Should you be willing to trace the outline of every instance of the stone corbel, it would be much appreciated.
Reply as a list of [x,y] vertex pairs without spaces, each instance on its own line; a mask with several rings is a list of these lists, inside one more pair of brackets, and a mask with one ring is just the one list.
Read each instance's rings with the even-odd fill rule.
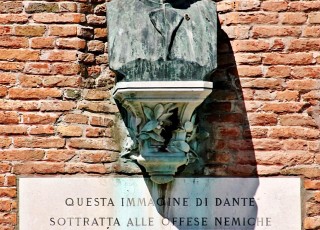
[[203,81],[150,81],[148,82],[121,82],[117,83],[113,92],[113,97],[117,102],[118,106],[123,108],[122,116],[127,128],[130,139],[130,144],[124,151],[123,155],[127,156],[135,160],[144,167],[151,177],[151,180],[158,184],[171,182],[179,166],[185,165],[193,161],[197,158],[197,147],[200,139],[207,137],[208,133],[199,131],[196,124],[194,111],[212,91],[212,83]]

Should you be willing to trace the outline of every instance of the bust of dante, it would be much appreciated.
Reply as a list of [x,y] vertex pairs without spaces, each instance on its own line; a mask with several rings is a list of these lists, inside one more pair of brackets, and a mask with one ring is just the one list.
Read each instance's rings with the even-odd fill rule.
[[114,0],[107,4],[107,15],[109,32],[108,39],[110,68],[117,73],[117,81],[156,81],[203,80],[215,70],[217,65],[216,49],[217,45],[216,30],[217,32],[217,19],[215,2],[211,0]]

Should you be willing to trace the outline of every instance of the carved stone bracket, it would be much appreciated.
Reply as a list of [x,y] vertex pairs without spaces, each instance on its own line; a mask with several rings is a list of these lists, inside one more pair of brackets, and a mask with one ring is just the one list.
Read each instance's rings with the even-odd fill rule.
[[197,127],[194,111],[212,91],[212,83],[203,81],[154,81],[150,82],[120,82],[116,84],[113,92],[113,96],[119,106],[124,121],[128,130],[129,144],[123,152],[123,155],[135,160],[145,168],[155,183],[161,184],[170,182],[175,174],[179,166],[187,164],[197,158],[197,147],[200,139],[207,137],[208,133],[199,131]]

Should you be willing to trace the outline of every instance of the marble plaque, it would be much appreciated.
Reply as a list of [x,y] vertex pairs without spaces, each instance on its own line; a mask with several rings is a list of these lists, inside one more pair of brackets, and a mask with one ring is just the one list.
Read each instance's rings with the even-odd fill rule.
[[295,230],[301,230],[301,183],[300,178],[178,178],[173,182],[166,185],[157,185],[146,179],[138,178],[56,177],[21,177],[19,181],[19,230],[41,230],[70,229],[74,230],[107,229],[128,229],[132,230],[149,229],[161,230],[166,229],[206,229],[215,230],[222,229],[245,230],[253,229],[280,230],[286,229]]

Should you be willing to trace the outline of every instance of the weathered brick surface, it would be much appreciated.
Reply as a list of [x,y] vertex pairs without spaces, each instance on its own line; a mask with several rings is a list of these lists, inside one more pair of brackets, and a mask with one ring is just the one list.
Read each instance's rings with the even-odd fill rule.
[[[118,110],[110,100],[110,89],[114,86],[115,74],[108,68],[106,14],[105,0],[47,1],[0,1],[0,225],[0,229],[17,229],[17,194],[16,181],[17,175],[44,174],[107,174],[112,173],[131,174],[140,173],[140,169],[119,159],[119,146],[116,128]],[[304,229],[320,229],[319,205],[320,201],[320,153],[320,91],[320,1],[250,0],[246,1],[224,0],[217,3],[221,28],[218,34],[218,70],[211,76],[214,86],[213,92],[201,109],[200,123],[211,135],[206,144],[208,149],[201,156],[205,163],[204,174],[210,176],[302,176],[305,189],[314,192],[304,205]]]

